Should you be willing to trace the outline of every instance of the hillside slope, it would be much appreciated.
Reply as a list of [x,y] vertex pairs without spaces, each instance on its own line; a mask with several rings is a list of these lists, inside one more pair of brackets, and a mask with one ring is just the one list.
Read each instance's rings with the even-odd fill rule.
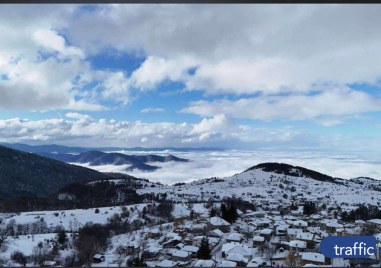
[[337,206],[338,203],[344,207],[349,207],[364,203],[376,205],[381,204],[381,196],[379,190],[381,190],[381,181],[361,178],[350,180],[346,180],[329,176],[309,169],[278,163],[263,163],[248,169],[243,172],[230,177],[220,178],[210,178],[179,185],[164,185],[157,187],[147,187],[143,189],[139,189],[137,193],[165,194],[167,199],[182,202],[186,200],[193,201],[207,201],[211,198],[214,200],[221,200],[225,197],[240,197],[245,200],[255,204],[259,204],[265,202],[272,202],[280,200],[283,204],[290,204],[295,200],[301,199],[309,201],[323,200],[328,205]]
[[24,152],[1,146],[0,147],[0,198],[7,198],[21,196],[46,196],[55,192],[67,184],[79,181],[88,181],[106,178],[109,176],[99,172],[89,169],[64,163],[34,154]]

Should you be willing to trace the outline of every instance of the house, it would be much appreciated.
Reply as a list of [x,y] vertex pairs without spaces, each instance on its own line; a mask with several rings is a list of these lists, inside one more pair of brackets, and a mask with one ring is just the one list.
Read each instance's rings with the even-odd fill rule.
[[233,261],[224,260],[224,262],[223,260],[219,266],[220,267],[237,267],[237,263]]
[[287,232],[289,225],[278,225],[276,228],[276,235],[283,236],[287,235]]
[[147,232],[147,238],[156,239],[157,239],[162,235],[160,230],[157,228],[150,230]]
[[293,222],[293,226],[296,227],[303,229],[305,231],[306,231],[308,226],[308,222],[301,220],[297,220]]
[[230,242],[241,242],[243,239],[242,235],[238,233],[230,233],[226,238],[227,241]]
[[191,256],[192,254],[193,253],[182,250],[175,250],[172,254],[172,260],[175,261],[186,262],[190,261],[192,257]]
[[266,239],[262,236],[254,236],[253,239],[253,246],[259,246],[264,244],[265,240]]
[[300,257],[301,265],[302,266],[309,264],[312,265],[321,265],[325,264],[325,257],[323,254],[311,252],[303,252]]
[[229,254],[226,256],[226,260],[236,262],[239,267],[243,267],[246,266],[249,261],[249,259],[240,254],[232,253],[233,254]]
[[338,232],[339,230],[344,228],[343,224],[339,224],[338,222],[331,222],[327,224],[326,227],[327,232],[332,233]]
[[289,228],[287,230],[287,237],[291,240],[297,239],[296,238],[296,237],[298,233],[302,233],[303,231],[303,229]]
[[311,233],[305,232],[301,232],[303,233],[299,233],[296,235],[296,239],[302,241],[306,242],[308,250],[309,249],[313,249],[315,246],[315,242],[314,240],[316,235]]
[[217,229],[215,229],[208,232],[209,236],[214,237],[221,238],[224,234],[221,230]]
[[367,226],[371,233],[372,232],[380,232],[381,230],[381,219],[371,219],[367,221]]
[[173,267],[177,266],[177,262],[176,262],[169,260],[164,260],[160,261],[160,262],[156,264],[156,267]]
[[307,243],[303,241],[297,240],[292,240],[289,242],[289,246],[290,250],[301,252],[305,251],[307,247]]
[[185,246],[181,249],[184,251],[191,253],[192,258],[193,257],[196,257],[197,255],[197,253],[199,249],[200,248],[196,246],[192,246],[186,245],[188,246]]
[[105,261],[105,256],[100,254],[95,254],[93,257],[93,263],[101,263]]
[[215,267],[216,265],[215,261],[211,260],[203,260],[199,259],[201,260],[197,260],[193,266],[194,267]]
[[271,237],[273,233],[273,230],[268,228],[262,230],[258,233],[262,236],[267,240],[269,240]]
[[222,256],[225,257],[229,254],[240,254],[245,257],[248,258],[250,258],[252,254],[252,248],[249,247],[236,242],[230,242],[232,243],[227,243],[223,244],[221,252],[222,252]]
[[219,229],[220,231],[225,232],[223,233],[229,232],[230,228],[230,223],[229,223],[223,219],[219,217],[215,216],[216,217],[212,217],[208,220],[207,225],[209,230]]
[[197,224],[193,224],[189,229],[189,233],[191,233],[195,235],[204,235],[207,231],[207,224],[203,223],[199,223]]
[[42,265],[44,267],[53,267],[57,265],[58,264],[54,261],[44,261]]
[[287,250],[283,250],[285,249],[281,248],[272,256],[272,260],[275,261],[285,261],[287,258],[289,254],[289,251]]
[[257,258],[253,258],[246,266],[247,267],[263,267],[270,266],[271,264],[267,259],[260,257],[255,257]]

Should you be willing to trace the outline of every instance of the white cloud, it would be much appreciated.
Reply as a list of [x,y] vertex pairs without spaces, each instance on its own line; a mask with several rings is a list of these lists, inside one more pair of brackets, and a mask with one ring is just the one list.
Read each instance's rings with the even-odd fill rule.
[[133,72],[130,78],[131,85],[141,90],[150,90],[155,89],[162,82],[166,80],[175,81],[181,80],[182,78],[187,76],[186,70],[192,66],[192,61],[188,59],[168,60],[153,56],[149,56],[143,63],[140,67]]
[[[381,19],[379,15],[381,6],[355,5],[209,5],[200,7],[196,5],[112,5],[79,15],[68,29],[68,36],[76,43],[91,53],[98,51],[107,46],[126,51],[144,53],[150,57],[136,73],[136,84],[148,89],[154,87],[161,81],[168,79],[178,79],[186,84],[189,90],[201,89],[210,94],[227,93],[241,94],[261,92],[267,94],[287,91],[305,92],[317,85],[323,85],[327,82],[336,85],[345,85],[355,83],[376,83],[381,77],[380,53],[381,37],[377,34]],[[182,62],[185,57],[198,68],[193,76],[181,75],[170,76],[171,74],[181,72],[185,66]]]
[[139,112],[142,113],[157,113],[164,112],[165,110],[165,109],[157,107],[148,107],[143,109]]
[[[211,117],[224,114],[229,118],[235,117],[265,120],[283,119],[300,120],[313,120],[327,126],[335,125],[350,117],[373,111],[379,111],[379,99],[358,90],[344,88],[353,83],[377,84],[381,77],[380,47],[381,43],[378,27],[381,23],[381,6],[355,5],[206,5],[201,7],[197,5],[99,5],[90,10],[78,5],[41,6],[5,5],[0,12],[0,30],[5,37],[0,44],[0,75],[8,79],[0,79],[0,107],[8,109],[52,109],[95,110],[106,109],[101,105],[112,100],[125,105],[131,102],[135,92],[153,90],[164,81],[183,81],[186,90],[203,90],[207,95],[232,93],[241,97],[236,101],[219,100],[209,102],[203,101],[195,102],[184,111]],[[141,66],[131,73],[120,70],[112,71],[94,70],[86,58],[110,48],[147,57]],[[224,138],[221,133],[201,132],[197,139],[206,141],[212,138]],[[185,137],[183,142],[192,142],[194,137]],[[310,95],[313,90],[319,90],[318,95]],[[190,68],[196,68],[192,74],[188,73]],[[247,97],[257,93],[257,98]],[[89,84],[97,84],[93,89]]]
[[233,123],[223,114],[219,114],[211,118],[204,118],[199,124],[195,125],[191,132],[191,133],[195,134],[206,133],[210,133],[217,132],[223,130],[225,130],[233,126]]
[[53,119],[33,120],[14,118],[0,121],[0,140],[10,142],[35,142],[56,143],[70,145],[86,144],[86,146],[110,146],[133,147],[137,146],[152,147],[222,147],[239,146],[243,147],[252,146],[261,147],[291,145],[297,147],[310,146],[312,142],[316,142],[314,137],[306,136],[291,129],[270,130],[263,128],[253,128],[246,126],[235,126],[231,120],[222,115],[211,118],[204,118],[197,124],[160,122],[156,123],[145,123],[138,121],[133,122],[113,120],[95,119],[87,115],[72,112],[65,114],[66,119]]
[[56,31],[50,30],[37,30],[33,35],[33,37],[39,45],[40,45],[48,49],[51,49],[58,52],[64,56],[68,56],[69,57],[73,56],[77,56],[81,58],[84,58],[84,54],[82,50],[79,48],[71,46],[66,46],[64,37],[60,36]]
[[374,98],[363,92],[356,91],[346,88],[335,88],[328,91],[319,92],[311,95],[300,95],[302,94],[283,96],[261,96],[254,98],[242,98],[238,100],[231,101],[225,99],[213,101],[199,101],[192,103],[189,107],[182,110],[184,112],[196,114],[203,116],[214,116],[220,114],[225,114],[231,117],[261,120],[314,120],[319,123],[329,126],[341,123],[341,118],[352,116],[368,112],[381,111],[381,99]]

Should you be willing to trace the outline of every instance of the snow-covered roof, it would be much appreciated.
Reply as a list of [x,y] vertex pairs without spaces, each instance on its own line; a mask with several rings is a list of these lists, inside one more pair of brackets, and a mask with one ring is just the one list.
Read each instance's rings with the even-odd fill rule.
[[222,252],[224,252],[227,254],[231,254],[235,253],[240,254],[244,256],[251,256],[252,254],[252,248],[249,247],[236,242],[230,242],[232,243],[227,243],[223,244],[222,248]]
[[253,239],[253,241],[260,242],[262,242],[266,239],[264,237],[260,236],[254,236]]
[[230,233],[226,238],[227,240],[234,241],[241,241],[242,239],[242,235],[238,233]]
[[276,260],[277,259],[282,259],[286,258],[289,254],[289,251],[287,250],[283,250],[283,252],[278,251],[278,252],[275,253],[272,257],[272,259]]
[[223,260],[219,266],[222,267],[236,267],[237,265],[237,263],[233,261],[225,260],[224,261]]
[[223,219],[219,217],[215,216],[216,217],[211,217],[209,220],[210,224],[212,224],[214,226],[230,226],[230,223],[229,223]]
[[311,252],[305,252],[301,254],[301,259],[307,261],[311,261],[315,262],[324,263],[325,261],[325,256],[323,254]]
[[293,222],[294,227],[295,226],[299,226],[306,227],[308,226],[308,223],[305,221],[301,220],[297,220]]
[[174,257],[179,257],[184,258],[188,257],[191,253],[183,250],[177,250],[173,252],[172,255]]
[[240,262],[247,263],[249,261],[247,257],[246,259],[243,255],[240,254],[235,253],[231,254],[228,254],[226,258],[227,260],[236,262]]
[[306,248],[306,242],[298,240],[291,240],[289,243],[290,248],[291,247],[300,248]]
[[219,237],[223,236],[224,234],[221,230],[217,229],[213,229],[215,230],[211,230],[210,233]]
[[253,258],[246,266],[247,267],[258,267],[264,263],[267,263],[266,259],[265,259],[261,257],[255,257],[257,258]]
[[264,235],[268,235],[272,234],[273,230],[271,229],[264,229],[260,231],[260,234]]
[[278,225],[276,228],[277,231],[281,230],[286,231],[288,229],[289,225],[285,224],[284,225],[282,220],[282,224]]
[[177,264],[177,262],[174,262],[170,260],[163,260],[155,265],[158,267],[175,267]]
[[343,228],[343,225],[336,222],[331,222],[333,223],[329,223],[328,222],[327,227],[336,228]]
[[215,264],[213,260],[197,260],[195,264],[194,263],[194,267],[211,267],[215,266]]
[[288,229],[287,230],[287,234],[290,235],[298,235],[296,234],[300,233],[304,231],[302,229],[290,228]]
[[381,219],[370,219],[369,221],[368,219],[368,223],[376,224],[377,225],[381,225]]
[[199,249],[198,247],[194,246],[186,245],[188,246],[185,246],[181,249],[184,251],[190,252],[192,253],[196,253]]
[[314,236],[315,235],[311,233],[307,233],[303,232],[302,233],[298,233],[296,236],[297,239],[305,240],[310,241],[312,241]]

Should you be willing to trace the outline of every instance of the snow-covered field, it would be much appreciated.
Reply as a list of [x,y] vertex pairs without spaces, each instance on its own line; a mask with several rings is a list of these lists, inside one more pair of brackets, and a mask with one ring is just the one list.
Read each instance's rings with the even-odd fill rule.
[[[5,224],[9,223],[11,220],[15,220],[17,224],[27,224],[35,222],[41,220],[41,217],[46,222],[48,227],[63,226],[67,230],[71,231],[76,231],[86,223],[88,222],[104,224],[115,214],[118,213],[118,214],[122,212],[122,206],[116,206],[114,207],[103,207],[97,208],[99,210],[99,214],[95,212],[96,208],[87,209],[64,210],[29,212],[23,212],[15,215],[11,217],[7,217],[4,221]],[[138,211],[141,211],[146,204],[138,204],[136,205],[126,206],[127,208],[136,207]],[[137,213],[132,213],[129,218],[130,222],[137,218]]]

